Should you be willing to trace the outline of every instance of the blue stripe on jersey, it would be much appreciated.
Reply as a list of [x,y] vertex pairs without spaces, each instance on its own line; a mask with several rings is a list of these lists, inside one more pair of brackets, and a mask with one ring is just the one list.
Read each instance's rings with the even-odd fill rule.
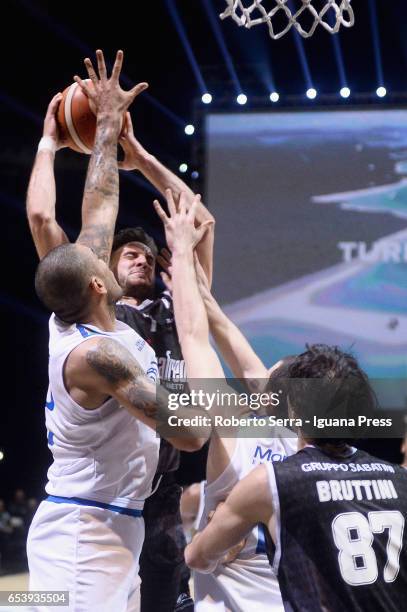
[[51,392],[51,398],[49,402],[47,400],[46,403],[46,408],[51,411],[54,409],[55,405],[52,394]]
[[106,335],[102,333],[94,330],[89,329],[86,327],[82,325],[78,324],[76,324],[76,326],[79,332],[81,333],[82,337],[87,337],[93,334],[98,335]]
[[48,435],[47,437],[48,443],[51,447],[54,443],[54,435],[52,431],[48,431]]
[[265,538],[264,529],[263,525],[259,524],[258,525],[258,540],[256,550],[256,554],[267,554],[266,543]]
[[142,510],[125,508],[114,505],[109,504],[102,502],[96,501],[73,497],[72,498],[57,496],[50,495],[44,500],[56,503],[64,503],[87,506],[98,507],[103,509],[107,509],[117,513],[135,517],[142,517]]

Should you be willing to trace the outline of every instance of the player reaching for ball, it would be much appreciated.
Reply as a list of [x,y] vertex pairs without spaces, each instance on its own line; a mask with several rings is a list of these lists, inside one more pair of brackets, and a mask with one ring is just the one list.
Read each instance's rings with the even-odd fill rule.
[[[111,266],[124,292],[124,296],[116,311],[117,318],[128,324],[152,345],[157,355],[160,378],[178,390],[183,383],[185,366],[178,340],[173,311],[171,294],[167,291],[154,295],[155,273],[157,253],[154,241],[140,228],[131,228],[117,233],[114,241]],[[185,565],[183,552],[185,543],[179,510],[180,488],[175,479],[175,472],[179,465],[180,453],[163,439],[160,448],[160,457],[153,488],[155,492],[148,500],[143,509],[146,529],[146,541],[141,558],[142,585],[141,590],[143,612],[172,612],[177,602],[183,611],[192,610],[193,605],[188,593],[188,570]],[[68,238],[56,219],[56,197],[54,167],[54,150],[66,145],[59,138],[58,127],[55,117],[62,95],[58,93],[52,100],[48,108],[44,123],[44,132],[34,164],[27,196],[27,213],[31,231],[40,260],[55,246],[68,242]],[[125,152],[125,158],[118,166],[128,171],[139,170],[162,194],[168,186],[177,195],[183,190],[190,203],[194,195],[187,185],[163,165],[157,158],[146,151],[135,137],[129,114],[126,128],[119,141]],[[201,202],[197,212],[197,224],[207,223],[207,230],[197,248],[202,265],[208,278],[212,276],[213,231],[214,219]],[[197,440],[190,439],[190,450],[197,450],[201,443]],[[161,585],[160,589],[155,588],[158,579]]]
[[[36,290],[43,303],[54,312],[50,320],[49,373],[50,385],[46,407],[48,442],[54,461],[48,473],[47,499],[41,503],[31,525],[27,544],[31,589],[70,591],[69,611],[86,611],[139,610],[139,592],[138,561],[144,537],[144,525],[141,516],[144,500],[150,493],[158,458],[159,443],[154,430],[157,418],[166,412],[166,399],[156,387],[157,364],[153,350],[135,331],[115,319],[114,303],[123,293],[108,266],[118,206],[117,144],[122,114],[143,87],[137,86],[128,92],[122,90],[118,82],[122,61],[122,52],[118,52],[111,77],[107,78],[103,55],[99,50],[97,54],[99,74],[96,85],[97,131],[94,150],[90,160],[83,202],[83,227],[76,244],[63,244],[53,249],[42,259],[36,274]],[[172,441],[180,448],[190,448],[185,437]],[[198,241],[205,228],[195,231]]]

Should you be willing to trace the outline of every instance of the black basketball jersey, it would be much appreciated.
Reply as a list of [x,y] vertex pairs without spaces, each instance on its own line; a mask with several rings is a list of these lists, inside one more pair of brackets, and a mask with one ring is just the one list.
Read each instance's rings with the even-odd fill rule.
[[[181,392],[185,384],[185,364],[178,339],[174,315],[172,298],[169,292],[164,292],[153,300],[146,300],[137,307],[124,303],[116,304],[116,314],[117,318],[128,325],[140,334],[154,349],[157,357],[160,382],[171,392]],[[176,470],[179,466],[180,452],[162,438],[160,448],[160,452],[157,473],[164,473]]]
[[[407,471],[397,466],[375,458],[355,448],[348,458],[333,458],[318,447],[309,446],[282,462],[267,465],[277,527],[277,540],[274,555],[270,547],[269,560],[277,575],[286,611],[311,612],[400,612],[407,609],[407,484]],[[267,531],[266,542],[270,545],[271,539]]]

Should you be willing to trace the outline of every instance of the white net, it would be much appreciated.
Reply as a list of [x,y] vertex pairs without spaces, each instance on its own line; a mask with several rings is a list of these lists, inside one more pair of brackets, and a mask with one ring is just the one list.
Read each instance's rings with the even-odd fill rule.
[[[354,15],[351,5],[351,0],[324,0],[325,4],[320,9],[316,8],[316,0],[301,0],[301,6],[297,9],[293,8],[292,0],[226,0],[228,7],[219,17],[223,18],[230,17],[239,25],[248,28],[264,23],[268,25],[270,35],[274,40],[283,37],[293,26],[305,38],[312,36],[319,24],[332,34],[337,33],[341,26],[350,27],[354,25]],[[275,26],[277,19],[279,25]]]

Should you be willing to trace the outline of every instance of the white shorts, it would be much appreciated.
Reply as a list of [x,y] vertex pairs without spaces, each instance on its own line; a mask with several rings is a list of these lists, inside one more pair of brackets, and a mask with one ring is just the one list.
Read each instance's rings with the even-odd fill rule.
[[27,551],[30,575],[29,590],[56,590],[69,591],[69,607],[54,606],[37,606],[29,609],[38,612],[138,612],[140,608],[140,595],[139,558],[144,538],[144,521],[142,517],[129,516],[102,508],[45,501],[40,504],[32,522],[27,539]]

